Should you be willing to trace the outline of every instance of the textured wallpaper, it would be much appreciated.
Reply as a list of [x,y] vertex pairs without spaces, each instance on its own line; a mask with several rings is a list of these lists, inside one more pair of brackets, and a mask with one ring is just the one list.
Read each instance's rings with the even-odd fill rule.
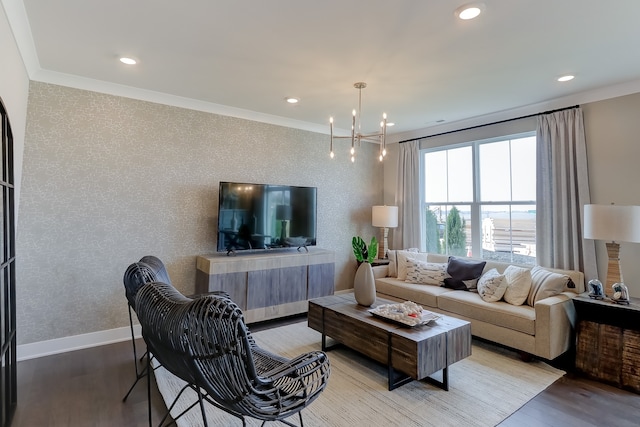
[[29,99],[17,241],[17,280],[18,344],[22,344],[127,326],[128,320],[122,277],[127,265],[150,253],[164,259],[175,286],[184,293],[194,292],[197,255],[215,253],[218,192],[218,181],[239,181],[310,186],[318,187],[318,247],[336,251],[336,289],[351,288],[355,264],[350,245],[351,237],[356,234],[368,237],[379,232],[370,226],[371,205],[382,203],[382,168],[376,159],[376,146],[363,144],[356,164],[350,164],[346,156],[332,161],[328,156],[328,136],[289,128],[38,82],[31,82]]

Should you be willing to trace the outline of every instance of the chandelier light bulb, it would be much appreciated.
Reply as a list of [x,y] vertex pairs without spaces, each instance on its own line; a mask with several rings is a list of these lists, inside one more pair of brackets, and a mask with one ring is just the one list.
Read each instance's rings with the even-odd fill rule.
[[382,162],[383,161],[383,157],[382,153],[379,157],[379,161]]
[[335,156],[333,151],[331,151],[330,154],[330,158],[333,159],[334,157]]
[[353,154],[351,157],[351,162],[354,163],[355,161],[355,157]]
[[355,150],[354,147],[351,147],[350,152],[351,155],[353,156],[355,154]]
[[385,147],[382,151],[382,155],[383,157],[386,156],[387,152],[386,148]]

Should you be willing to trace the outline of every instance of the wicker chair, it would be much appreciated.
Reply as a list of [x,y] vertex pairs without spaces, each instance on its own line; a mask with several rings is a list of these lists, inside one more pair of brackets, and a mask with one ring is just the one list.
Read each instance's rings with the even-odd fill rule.
[[271,353],[261,348],[256,344],[245,324],[241,310],[228,298],[221,296],[206,296],[191,300],[183,296],[170,285],[161,283],[151,283],[144,286],[138,291],[136,299],[137,314],[142,325],[143,335],[149,350],[166,369],[191,385],[198,394],[204,423],[207,427],[204,405],[205,400],[241,420],[246,425],[245,417],[251,417],[264,421],[279,421],[293,427],[294,425],[285,419],[297,413],[303,426],[301,411],[317,398],[326,385],[330,371],[329,360],[324,352],[315,351],[289,359]]
[[[128,306],[131,336],[134,356],[135,376],[135,380],[122,400],[126,401],[128,397],[140,379],[146,375],[146,369],[140,370],[138,364],[138,356],[135,339],[133,319],[132,311],[135,312],[135,300],[137,292],[143,285],[153,282],[162,282],[171,284],[168,273],[162,261],[158,258],[154,256],[144,256],[139,262],[133,263],[126,269],[123,279]],[[146,355],[146,351],[142,356],[141,359]]]

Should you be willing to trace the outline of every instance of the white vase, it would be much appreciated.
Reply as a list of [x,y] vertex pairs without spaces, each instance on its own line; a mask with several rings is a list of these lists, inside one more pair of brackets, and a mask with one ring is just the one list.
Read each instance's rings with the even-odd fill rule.
[[376,297],[375,281],[372,267],[368,262],[363,262],[357,269],[354,280],[354,296],[358,304],[364,306],[370,306],[375,303]]

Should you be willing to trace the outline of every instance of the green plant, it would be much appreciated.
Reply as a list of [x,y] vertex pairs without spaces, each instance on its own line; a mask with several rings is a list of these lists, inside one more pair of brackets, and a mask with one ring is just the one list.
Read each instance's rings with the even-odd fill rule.
[[352,239],[352,245],[355,257],[358,262],[365,262],[372,263],[375,259],[377,255],[378,243],[375,236],[372,237],[368,247],[364,240],[358,236],[354,236]]
[[446,228],[447,234],[446,236],[448,248],[451,255],[458,255],[462,256],[466,255],[466,243],[465,220],[461,215],[457,207],[453,206],[447,216],[446,223]]

